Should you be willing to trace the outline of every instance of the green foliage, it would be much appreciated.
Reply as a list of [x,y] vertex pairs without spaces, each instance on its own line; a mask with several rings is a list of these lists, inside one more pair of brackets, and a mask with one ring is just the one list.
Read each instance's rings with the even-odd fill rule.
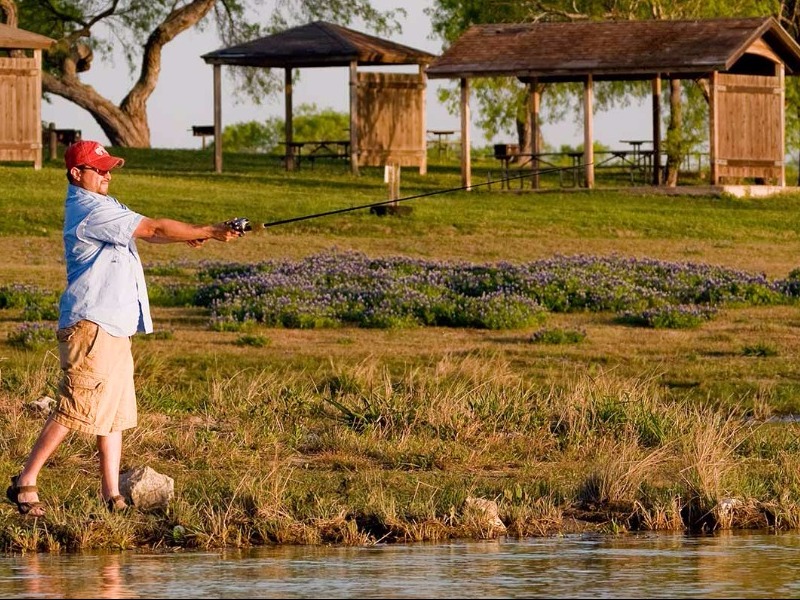
[[0,309],[22,309],[22,318],[27,321],[50,321],[58,319],[59,293],[32,286],[14,284],[14,285],[0,287]]
[[[285,138],[285,120],[277,117],[272,117],[262,123],[253,121],[226,126],[223,132],[223,146],[226,151],[260,153],[283,152],[280,142]],[[293,117],[293,139],[298,141],[315,140],[337,140],[349,136],[349,114],[328,108],[321,109],[313,104],[302,104],[296,108]]]
[[530,337],[531,343],[560,345],[558,344],[576,344],[582,342],[586,337],[586,333],[582,331],[557,328],[552,329],[541,329],[533,333]]
[[147,287],[149,301],[152,306],[171,307],[191,306],[195,304],[197,293],[197,286],[193,285],[177,284],[160,284],[156,282],[150,282]]
[[742,349],[742,353],[744,356],[757,357],[772,357],[778,355],[778,351],[775,345],[767,342],[759,342],[757,343],[745,345]]
[[[350,124],[349,119],[349,114],[345,112],[338,112],[329,108],[319,109],[316,104],[301,104],[293,117],[294,138],[301,141],[306,140],[337,140],[349,137]],[[284,121],[278,121],[282,125]]]
[[51,325],[40,323],[24,323],[15,330],[8,333],[8,342],[13,346],[30,350],[36,349],[54,344],[56,340],[56,334],[54,329]]
[[250,121],[228,125],[224,128],[222,138],[223,148],[227,151],[249,153],[267,153],[277,148],[282,136],[280,128],[270,121],[263,123],[255,121]]
[[9,285],[0,286],[0,309],[23,309],[29,306],[38,306],[45,305],[58,300],[58,296],[51,291],[35,286],[13,284]]
[[627,312],[620,316],[618,320],[623,323],[657,329],[691,329],[696,328],[712,318],[716,311],[713,307],[692,305],[665,305],[647,309],[637,312]]
[[264,347],[270,344],[270,339],[266,336],[262,334],[248,334],[240,337],[236,340],[236,344],[240,346],[247,346],[259,348]]

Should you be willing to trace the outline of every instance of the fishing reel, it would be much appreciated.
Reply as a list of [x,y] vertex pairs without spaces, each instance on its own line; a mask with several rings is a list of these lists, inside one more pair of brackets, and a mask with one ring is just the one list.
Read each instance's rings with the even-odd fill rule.
[[245,232],[252,231],[252,227],[250,222],[248,218],[242,217],[237,217],[239,218],[234,218],[227,221],[225,223],[231,230],[235,232],[240,236],[244,236]]

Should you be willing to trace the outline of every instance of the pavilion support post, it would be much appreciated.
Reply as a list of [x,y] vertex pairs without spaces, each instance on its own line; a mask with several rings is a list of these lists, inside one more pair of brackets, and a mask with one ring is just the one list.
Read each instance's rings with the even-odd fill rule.
[[[41,107],[41,100],[37,98],[35,119],[36,127],[36,142],[37,146],[34,159],[34,170],[40,170],[42,167],[43,155],[42,132]],[[38,96],[41,97],[42,83],[41,65],[42,61],[42,51],[36,48],[33,53],[36,74],[36,87]]]
[[778,184],[781,187],[785,187],[786,183],[785,162],[786,149],[785,140],[785,68],[783,63],[777,64],[777,75],[779,80],[780,92],[780,172]]
[[661,78],[659,73],[652,79],[652,124],[653,154],[652,165],[653,169],[652,178],[652,184],[657,187],[661,182],[661,166],[660,162],[661,146]]
[[471,171],[470,126],[470,109],[469,102],[470,88],[468,79],[464,78],[460,79],[461,101],[461,170],[462,186],[469,191],[471,188]]
[[533,155],[531,159],[532,176],[531,183],[533,189],[537,189],[540,187],[539,166],[539,160],[538,156],[541,152],[540,143],[539,118],[541,97],[538,85],[538,78],[533,78],[529,84],[529,90],[530,112],[529,117],[531,125],[531,151]]
[[222,173],[222,138],[221,115],[221,65],[215,64],[213,69],[214,127],[214,169],[216,173]]
[[587,76],[584,85],[584,154],[585,176],[585,184],[588,189],[594,188],[595,179],[594,174],[593,132],[593,78],[591,74]]
[[285,169],[292,172],[295,168],[295,155],[293,145],[293,94],[292,71],[291,67],[285,67],[285,82],[284,86],[285,100],[285,130],[284,134],[286,143],[285,148]]
[[359,154],[359,147],[358,132],[359,128],[358,111],[358,92],[357,69],[357,61],[351,61],[349,69],[349,91],[350,113],[350,151],[351,173],[356,176],[360,175],[358,162]]
[[710,171],[710,185],[715,186],[719,184],[719,176],[718,153],[719,149],[718,98],[718,71],[713,71],[710,76],[709,83],[710,87],[709,110],[709,149]]
[[420,139],[422,140],[421,157],[419,169],[419,174],[424,176],[427,172],[427,151],[426,142],[427,124],[426,120],[427,108],[426,102],[427,76],[427,64],[419,64],[419,76],[421,87],[420,91],[422,108],[421,113],[421,126]]
[[48,156],[51,161],[57,159],[57,137],[56,126],[55,122],[50,122],[48,128]]

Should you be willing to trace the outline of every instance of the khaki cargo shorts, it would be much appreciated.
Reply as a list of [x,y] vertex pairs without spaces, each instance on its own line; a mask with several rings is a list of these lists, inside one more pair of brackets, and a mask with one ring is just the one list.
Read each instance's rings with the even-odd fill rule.
[[58,404],[50,418],[71,430],[102,436],[134,427],[137,423],[137,413],[133,374],[133,362],[130,337],[113,337],[95,323],[83,320],[67,328],[58,330],[57,335],[62,375],[58,390]]

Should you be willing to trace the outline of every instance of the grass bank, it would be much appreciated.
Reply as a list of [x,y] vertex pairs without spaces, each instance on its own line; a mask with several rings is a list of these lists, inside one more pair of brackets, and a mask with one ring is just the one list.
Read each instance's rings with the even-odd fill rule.
[[[790,299],[781,303],[725,305],[711,320],[689,329],[646,328],[623,322],[610,310],[549,311],[543,321],[522,329],[414,326],[383,329],[348,326],[296,329],[252,323],[245,329],[221,331],[210,326],[208,310],[195,306],[156,306],[156,335],[135,337],[141,423],[125,440],[125,467],[148,465],[176,479],[176,500],[167,512],[123,518],[101,513],[93,441],[76,435],[61,448],[39,480],[50,516],[37,522],[20,518],[9,503],[0,508],[0,548],[15,551],[177,546],[202,548],[270,543],[367,543],[495,536],[503,532],[471,498],[494,500],[506,534],[522,536],[585,530],[612,532],[637,529],[797,528],[798,520],[798,428],[791,417],[799,412],[798,310]],[[800,196],[759,199],[667,197],[610,190],[524,194],[482,188],[411,201],[412,214],[398,219],[356,211],[266,230],[230,244],[203,248],[139,245],[153,288],[190,284],[205,260],[250,264],[268,260],[298,260],[334,249],[379,257],[403,256],[423,260],[521,264],[558,255],[633,258],[708,264],[784,279],[797,267]],[[254,156],[227,156],[224,175],[210,173],[210,156],[195,151],[124,151],[127,167],[114,176],[112,192],[138,212],[203,222],[244,215],[259,223],[379,201],[387,194],[377,168],[353,179],[340,164],[288,173]],[[0,167],[6,185],[0,192],[0,286],[25,284],[57,294],[64,282],[60,234],[64,180],[60,164],[39,171],[13,166]],[[29,403],[53,392],[59,374],[54,344],[46,335],[24,337],[21,327],[53,323],[24,303],[0,309],[0,473],[16,474],[45,417]],[[434,165],[425,177],[404,168],[402,196],[460,186],[459,174],[453,165]],[[478,164],[480,178],[494,167]]]

